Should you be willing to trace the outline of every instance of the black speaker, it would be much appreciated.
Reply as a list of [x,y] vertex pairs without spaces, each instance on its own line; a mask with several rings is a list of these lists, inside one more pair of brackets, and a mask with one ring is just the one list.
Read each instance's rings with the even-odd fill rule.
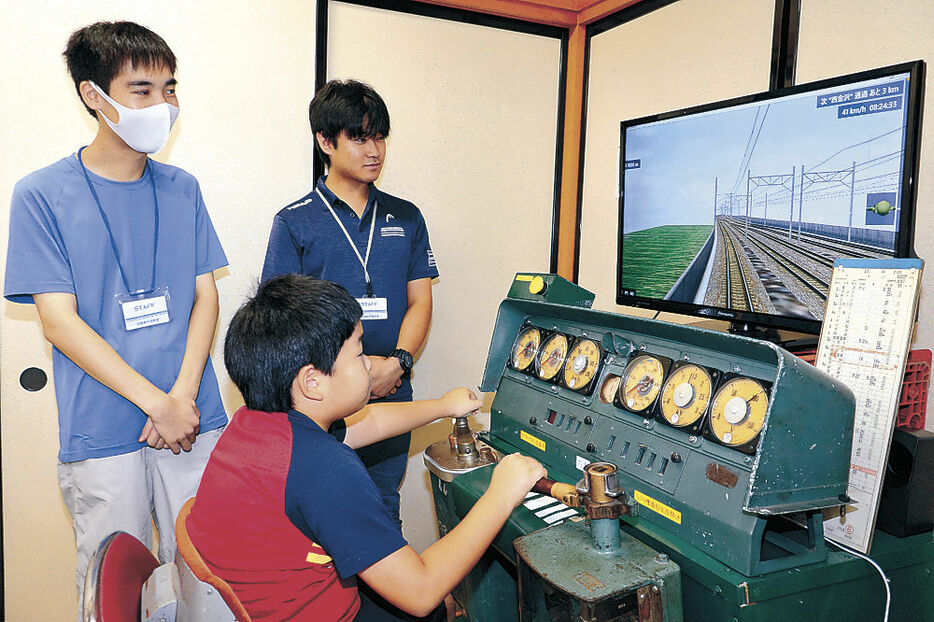
[[895,429],[884,479],[876,527],[888,533],[900,537],[931,531],[934,526],[934,433],[923,430],[911,430]]

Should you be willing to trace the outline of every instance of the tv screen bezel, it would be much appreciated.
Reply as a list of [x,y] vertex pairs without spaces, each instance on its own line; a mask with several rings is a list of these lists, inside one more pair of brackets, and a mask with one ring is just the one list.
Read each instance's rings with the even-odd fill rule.
[[630,127],[736,107],[824,89],[837,87],[857,82],[882,78],[901,73],[909,73],[909,88],[906,97],[906,135],[900,195],[898,199],[899,219],[896,240],[895,257],[915,257],[913,243],[923,106],[925,64],[923,60],[916,60],[788,87],[642,117],[621,121],[620,126],[616,292],[616,304],[724,321],[819,335],[822,321],[730,309],[706,305],[624,294],[623,279],[623,245],[625,189],[626,131]]

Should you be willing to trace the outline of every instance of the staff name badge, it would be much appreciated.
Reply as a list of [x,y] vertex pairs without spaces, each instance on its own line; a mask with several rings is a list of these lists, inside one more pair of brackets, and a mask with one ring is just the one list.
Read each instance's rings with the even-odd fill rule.
[[388,319],[388,305],[387,298],[383,297],[365,297],[356,299],[363,311],[362,320],[383,320]]
[[115,296],[122,310],[126,330],[131,331],[150,326],[168,323],[170,319],[167,303],[168,297],[168,288],[161,287],[150,290]]

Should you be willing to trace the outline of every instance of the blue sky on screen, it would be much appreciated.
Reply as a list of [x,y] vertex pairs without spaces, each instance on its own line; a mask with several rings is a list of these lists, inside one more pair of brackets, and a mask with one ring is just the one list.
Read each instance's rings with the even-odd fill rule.
[[[798,203],[802,164],[807,172],[850,169],[856,161],[856,189],[853,201],[853,226],[865,226],[866,193],[898,190],[905,125],[904,87],[895,96],[863,97],[855,92],[883,86],[906,85],[908,73],[728,109],[627,128],[625,160],[639,160],[639,167],[625,170],[624,229],[626,233],[667,224],[712,224],[716,178],[721,205],[727,202],[726,193],[746,195],[747,169],[752,176],[795,173],[794,219],[798,218]],[[842,183],[814,183],[805,187],[803,221],[846,225],[849,219],[850,189]],[[790,191],[776,186],[752,187],[751,216],[762,218],[768,194],[768,218],[789,219]],[[818,106],[819,98],[853,92],[849,103]],[[846,117],[839,118],[841,106],[855,106]],[[745,214],[745,198],[735,201]],[[894,223],[881,228],[894,229]]]

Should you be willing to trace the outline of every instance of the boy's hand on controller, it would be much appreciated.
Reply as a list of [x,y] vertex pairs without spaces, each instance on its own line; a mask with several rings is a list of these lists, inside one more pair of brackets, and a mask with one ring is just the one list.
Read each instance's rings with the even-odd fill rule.
[[504,457],[497,465],[493,471],[488,493],[495,495],[505,503],[509,503],[511,508],[517,507],[525,498],[527,494],[538,480],[547,476],[547,470],[535,459],[516,453]]
[[462,387],[447,392],[441,398],[444,403],[449,416],[454,417],[465,416],[476,412],[481,408],[483,401],[472,391],[466,388]]

